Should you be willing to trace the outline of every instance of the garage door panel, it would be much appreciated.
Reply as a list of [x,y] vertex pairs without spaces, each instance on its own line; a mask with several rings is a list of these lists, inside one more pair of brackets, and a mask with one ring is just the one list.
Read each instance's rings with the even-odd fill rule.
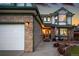
[[24,25],[22,24],[3,24],[5,25],[0,25],[0,50],[24,50]]

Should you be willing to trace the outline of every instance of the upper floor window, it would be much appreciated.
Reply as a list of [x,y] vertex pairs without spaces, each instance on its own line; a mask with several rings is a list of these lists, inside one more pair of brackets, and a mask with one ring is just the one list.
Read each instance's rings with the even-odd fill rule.
[[52,17],[52,24],[56,23],[55,22],[55,20],[53,16]]
[[59,25],[66,25],[66,11],[62,10],[59,12],[59,22],[58,20]]
[[71,25],[72,23],[72,17],[67,17],[67,24]]
[[46,21],[46,17],[44,17],[44,21]]
[[51,22],[51,18],[49,17],[45,17],[43,18],[45,23],[47,23]]
[[32,6],[32,4],[30,3],[17,3],[17,6]]
[[47,20],[50,22],[50,18],[49,16]]
[[17,6],[24,6],[24,3],[17,3]]
[[26,6],[32,6],[32,4],[30,3],[26,3]]
[[59,22],[65,22],[66,20],[66,15],[59,15]]
[[13,6],[15,4],[11,3],[0,3],[0,6]]

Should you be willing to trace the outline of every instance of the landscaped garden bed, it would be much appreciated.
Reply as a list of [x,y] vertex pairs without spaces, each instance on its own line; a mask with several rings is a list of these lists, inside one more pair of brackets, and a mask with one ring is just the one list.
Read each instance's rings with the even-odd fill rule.
[[71,42],[67,41],[69,42],[66,41],[64,42],[58,42],[60,43],[57,42],[54,44],[55,48],[56,46],[58,51],[61,55],[70,56],[79,56],[79,49],[78,42],[76,45],[76,42],[69,41]]
[[61,55],[70,56],[79,56],[79,48],[78,44],[79,42],[75,41],[61,41],[63,42],[57,41],[59,42],[55,42],[53,45],[55,48],[56,46],[58,51]]

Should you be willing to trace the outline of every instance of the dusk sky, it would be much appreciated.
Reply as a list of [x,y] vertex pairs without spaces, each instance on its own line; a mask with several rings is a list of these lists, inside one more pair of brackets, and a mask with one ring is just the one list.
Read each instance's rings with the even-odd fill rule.
[[73,24],[78,25],[79,23],[79,4],[78,3],[76,4],[77,3],[72,4],[74,3],[68,4],[57,4],[53,3],[55,4],[51,3],[52,4],[48,3],[50,4],[46,3],[41,4],[43,3],[39,4],[37,4],[38,8],[40,12],[40,14],[47,14],[52,13],[61,8],[62,7],[64,7],[71,12],[75,14],[72,19],[72,24],[75,25]]

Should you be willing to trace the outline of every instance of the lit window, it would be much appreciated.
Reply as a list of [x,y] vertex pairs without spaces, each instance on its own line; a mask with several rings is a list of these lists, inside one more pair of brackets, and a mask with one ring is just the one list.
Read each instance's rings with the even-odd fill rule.
[[66,15],[59,15],[59,25],[66,25]]
[[66,21],[66,15],[59,15],[59,21]]
[[63,28],[61,28],[60,31],[60,35],[65,36],[67,36],[67,29]]
[[46,21],[46,17],[44,17],[44,21]]
[[55,18],[56,19],[58,19],[57,15]]
[[47,20],[50,21],[50,17],[49,16]]

